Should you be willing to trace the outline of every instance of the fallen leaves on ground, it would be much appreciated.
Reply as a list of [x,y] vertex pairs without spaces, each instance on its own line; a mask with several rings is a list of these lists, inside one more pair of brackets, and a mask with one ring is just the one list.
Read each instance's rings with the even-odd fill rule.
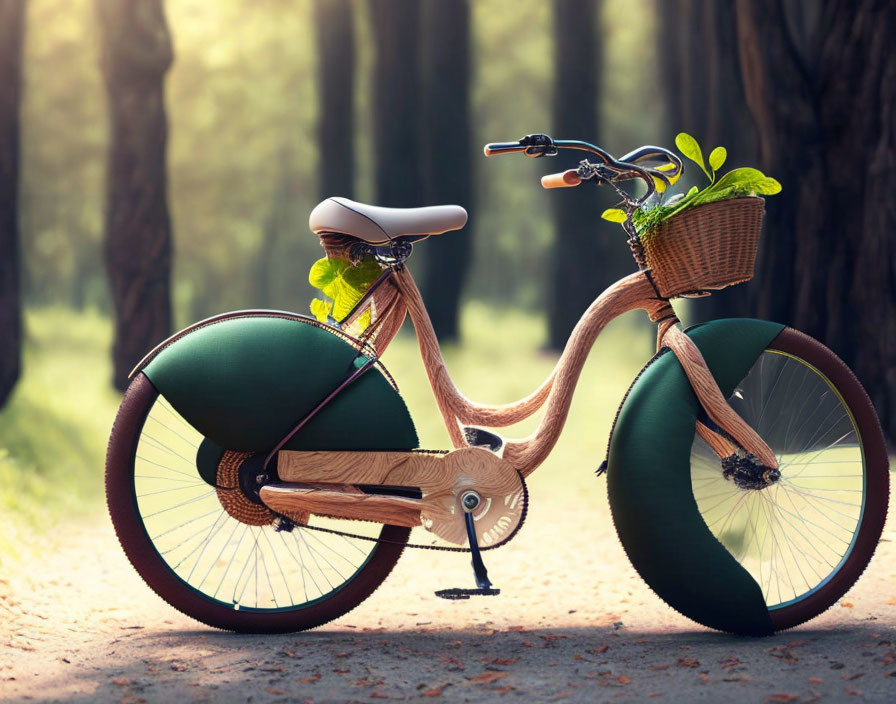
[[558,634],[556,635],[542,635],[539,637],[546,642],[551,643],[561,639],[565,639],[569,637],[564,634]]
[[489,684],[504,678],[509,674],[505,671],[497,671],[489,670],[468,678],[472,682],[479,684]]
[[740,659],[734,656],[727,656],[727,657],[719,659],[718,662],[721,665],[723,670],[730,670],[736,667],[745,664]]
[[420,696],[425,697],[436,697],[441,696],[445,687],[450,685],[444,684],[425,689],[420,692]]

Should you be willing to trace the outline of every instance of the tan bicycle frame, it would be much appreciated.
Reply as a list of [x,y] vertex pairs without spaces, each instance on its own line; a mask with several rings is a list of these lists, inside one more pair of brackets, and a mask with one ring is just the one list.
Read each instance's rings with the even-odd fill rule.
[[[535,431],[526,438],[505,442],[503,457],[525,477],[529,475],[547,458],[557,441],[567,418],[574,391],[588,353],[605,325],[621,314],[642,308],[658,326],[658,349],[667,346],[676,354],[708,416],[740,445],[768,467],[777,468],[775,455],[755,431],[740,418],[723,397],[695,344],[683,333],[669,301],[658,296],[646,273],[639,271],[618,281],[603,292],[585,312],[568,339],[565,349],[552,372],[532,394],[516,402],[497,406],[477,404],[463,395],[452,381],[441,353],[437,338],[419,291],[407,267],[395,274],[394,279],[415,329],[423,362],[436,400],[455,448],[466,447],[460,424],[500,427],[511,425],[528,417],[545,405],[545,416]],[[727,440],[698,423],[697,430],[720,456],[731,455],[735,449]]]
[[[452,381],[422,297],[407,267],[402,267],[377,292],[388,301],[388,314],[381,317],[389,340],[396,333],[407,312],[415,328],[424,367],[455,451],[446,455],[404,452],[279,451],[277,467],[280,479],[290,483],[262,488],[260,495],[265,504],[280,513],[307,516],[308,512],[412,526],[429,516],[431,530],[452,542],[463,543],[464,536],[457,518],[440,503],[441,496],[452,493],[458,476],[477,476],[475,488],[501,497],[519,490],[519,476],[527,477],[548,457],[565,425],[572,399],[585,359],[605,325],[621,314],[642,308],[658,326],[657,349],[668,346],[678,358],[708,417],[740,445],[770,468],[777,468],[776,457],[758,435],[733,410],[722,395],[698,348],[683,331],[669,301],[659,296],[645,271],[632,274],[611,285],[590,305],[574,329],[561,356],[550,375],[532,394],[514,403],[502,405],[479,405],[463,395]],[[501,458],[481,448],[467,448],[461,425],[510,426],[530,416],[545,406],[545,415],[536,430],[526,438],[505,441]],[[353,484],[386,484],[420,486],[424,493],[423,499],[371,496],[354,488]],[[721,458],[735,453],[735,447],[724,437],[697,421],[696,430]],[[366,306],[354,312],[347,324],[360,317]]]

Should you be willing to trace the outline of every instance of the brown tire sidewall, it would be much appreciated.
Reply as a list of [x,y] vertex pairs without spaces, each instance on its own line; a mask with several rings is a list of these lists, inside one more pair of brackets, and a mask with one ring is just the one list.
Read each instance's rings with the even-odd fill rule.
[[851,551],[844,564],[819,590],[794,604],[769,611],[776,631],[790,628],[813,618],[828,609],[849,590],[862,573],[869,562],[879,541],[886,518],[889,490],[889,463],[881,427],[869,397],[853,373],[831,350],[812,338],[794,329],[785,328],[767,348],[791,354],[810,364],[827,377],[837,390],[849,408],[858,429],[863,449],[865,464],[865,504],[860,527]]
[[359,572],[334,593],[318,602],[293,609],[266,613],[237,610],[205,597],[181,580],[163,560],[146,532],[137,507],[133,480],[135,455],[144,423],[159,393],[146,376],[141,372],[133,381],[126,392],[114,423],[107,452],[106,471],[106,493],[110,516],[121,544],[131,563],[147,584],[170,605],[193,618],[213,627],[244,632],[290,632],[317,627],[343,615],[368,598],[390,573],[400,556],[411,532],[409,528],[384,525],[379,537],[383,542],[379,543]]

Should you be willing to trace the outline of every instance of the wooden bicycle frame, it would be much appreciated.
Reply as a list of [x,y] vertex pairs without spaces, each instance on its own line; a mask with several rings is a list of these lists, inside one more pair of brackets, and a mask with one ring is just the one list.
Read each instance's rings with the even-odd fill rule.
[[[677,357],[709,418],[742,448],[756,456],[766,467],[777,468],[776,457],[755,431],[739,417],[722,395],[698,348],[684,332],[668,300],[659,296],[644,270],[628,276],[609,287],[590,305],[574,329],[553,371],[532,394],[516,402],[503,405],[479,405],[463,395],[452,381],[422,297],[407,267],[400,267],[380,283],[377,295],[388,300],[389,315],[381,316],[389,341],[408,312],[415,329],[424,366],[455,451],[446,455],[401,452],[279,451],[277,466],[280,479],[292,483],[262,488],[260,496],[267,506],[286,514],[312,512],[412,526],[427,518],[431,530],[455,543],[465,539],[458,522],[439,500],[451,493],[458,477],[475,478],[474,488],[504,497],[519,491],[519,476],[527,477],[547,458],[561,434],[584,362],[604,326],[619,315],[642,308],[658,326],[657,349],[668,346]],[[537,429],[526,438],[505,441],[501,458],[481,448],[468,448],[461,425],[507,427],[530,416],[544,406],[545,414]],[[362,484],[420,486],[423,498],[373,497],[354,488]],[[721,458],[735,454],[736,447],[726,438],[698,421],[695,429]],[[367,306],[358,306],[346,322],[351,322]]]
[[[525,477],[532,473],[548,456],[558,439],[566,420],[575,388],[588,353],[605,325],[623,313],[642,308],[658,326],[657,349],[667,346],[677,356],[709,418],[748,452],[753,453],[766,467],[777,468],[776,456],[753,429],[740,418],[723,397],[698,348],[683,331],[669,301],[658,296],[646,273],[639,271],[620,280],[604,291],[585,312],[571,334],[561,356],[552,372],[534,392],[517,402],[495,406],[478,404],[465,397],[451,380],[433,328],[419,291],[408,269],[404,268],[393,276],[415,329],[423,361],[433,392],[454,446],[467,446],[459,424],[504,427],[525,419],[544,406],[545,414],[537,429],[526,438],[505,442],[503,457]],[[698,422],[697,430],[721,458],[733,454],[735,447],[723,437]]]
[[[507,464],[526,478],[547,458],[561,434],[584,363],[603,327],[617,316],[641,308],[657,325],[657,350],[667,346],[678,357],[708,417],[742,448],[756,456],[767,467],[778,468],[776,457],[756,432],[734,411],[722,395],[698,348],[683,331],[669,301],[659,296],[650,281],[648,273],[641,270],[618,281],[597,297],[576,325],[554,369],[534,392],[514,403],[493,406],[475,403],[462,394],[452,381],[420,291],[406,266],[392,272],[377,294],[389,299],[389,320],[385,323],[388,339],[395,335],[406,310],[415,329],[424,367],[454,448],[467,448],[461,425],[504,427],[519,422],[544,407],[546,414],[534,432],[526,438],[505,441],[501,463],[492,465],[496,477]],[[277,466],[282,479],[295,482],[328,482],[334,466],[346,467],[345,456],[353,453],[281,451]],[[407,466],[408,459],[400,453],[383,453],[383,463],[370,456],[363,462],[351,461],[349,471],[339,473],[339,481],[349,483],[396,483],[396,468]],[[735,454],[734,444],[698,421],[695,429],[721,458]],[[421,468],[420,476],[440,477],[443,465],[438,456],[419,456],[414,460]],[[293,500],[299,506],[303,500],[298,496],[278,498],[283,509]],[[404,501],[396,510],[406,510],[424,505],[417,501]],[[334,506],[346,502],[334,486],[331,495]],[[413,484],[413,473],[400,470],[401,481]],[[362,306],[351,318],[362,313]],[[445,478],[432,480],[437,484]]]

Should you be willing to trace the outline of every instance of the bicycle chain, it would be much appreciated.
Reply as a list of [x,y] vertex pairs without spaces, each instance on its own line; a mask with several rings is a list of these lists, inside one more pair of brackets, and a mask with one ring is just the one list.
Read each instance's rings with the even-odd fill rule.
[[[287,516],[274,512],[281,520],[289,521],[295,527],[305,528],[321,532],[373,542],[387,544],[400,545],[406,548],[410,548],[449,552],[471,552],[470,547],[461,547],[430,545],[415,543],[406,543],[375,537],[365,536],[318,526],[294,524]],[[520,479],[523,489],[523,506],[519,522],[512,532],[504,539],[490,546],[480,546],[479,551],[489,551],[503,546],[516,536],[526,519],[528,510],[528,488],[522,475]],[[436,453],[441,453],[444,451],[434,451],[424,450],[421,452]]]

